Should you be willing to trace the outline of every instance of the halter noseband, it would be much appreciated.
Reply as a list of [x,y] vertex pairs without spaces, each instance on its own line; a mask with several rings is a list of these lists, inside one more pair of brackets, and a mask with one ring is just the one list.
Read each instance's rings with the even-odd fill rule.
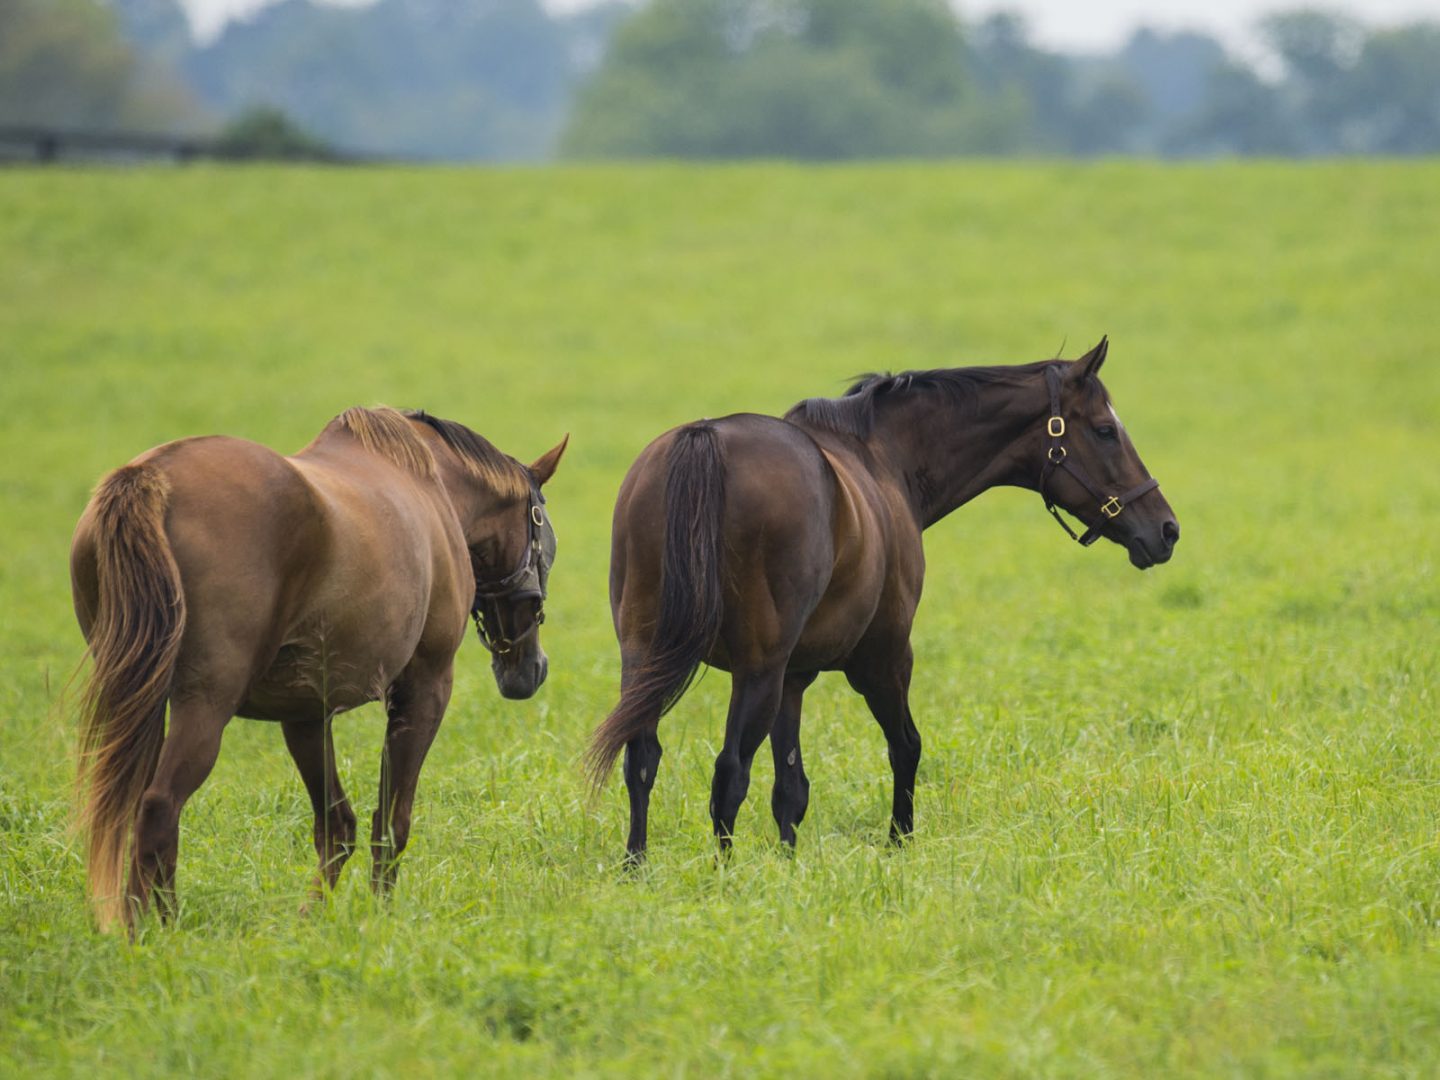
[[[1057,366],[1051,365],[1044,370],[1050,401],[1050,409],[1046,431],[1048,442],[1039,484],[1039,491],[1047,509],[1069,536],[1083,546],[1090,546],[1100,537],[1106,525],[1137,499],[1158,487],[1159,481],[1152,477],[1119,495],[1108,495],[1095,484],[1077,461],[1072,460],[1062,441],[1066,433],[1066,424],[1060,409],[1061,374]],[[1060,468],[1064,469],[1097,500],[1102,517],[1082,534],[1077,534],[1060,514],[1054,501],[1047,492],[1047,484],[1054,472]]]
[[[545,620],[543,604],[546,597],[545,578],[547,571],[544,540],[546,517],[543,509],[544,497],[532,488],[527,514],[527,540],[523,554],[515,570],[499,580],[482,582],[477,572],[475,600],[471,612],[480,641],[493,656],[504,656],[511,652],[515,646],[536,632]],[[493,616],[486,610],[488,602],[509,598],[522,598],[528,596],[538,597],[541,602],[534,624],[516,639],[506,636],[496,611]]]

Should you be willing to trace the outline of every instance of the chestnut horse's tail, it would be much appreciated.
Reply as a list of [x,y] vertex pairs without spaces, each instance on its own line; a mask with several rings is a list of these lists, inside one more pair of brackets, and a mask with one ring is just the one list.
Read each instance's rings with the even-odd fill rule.
[[163,527],[170,484],[158,467],[127,465],[109,475],[98,487],[92,502],[98,596],[88,640],[93,667],[81,701],[79,782],[82,826],[87,838],[89,891],[102,929],[122,919],[129,844],[143,793],[153,778],[165,733],[165,712],[186,618],[180,575]]
[[594,732],[587,756],[588,772],[597,787],[607,776],[621,750],[635,737],[655,730],[659,720],[687,690],[720,631],[723,612],[722,550],[725,473],[718,433],[707,421],[680,428],[668,453],[665,493],[666,531],[661,568],[659,613],[652,643],[638,670],[627,672],[618,705]]

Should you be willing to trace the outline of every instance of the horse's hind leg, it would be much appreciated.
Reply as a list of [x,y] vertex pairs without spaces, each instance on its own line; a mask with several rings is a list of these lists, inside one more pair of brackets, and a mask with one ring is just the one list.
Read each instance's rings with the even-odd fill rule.
[[780,705],[785,669],[780,667],[753,673],[737,673],[732,676],[732,693],[726,727],[725,742],[716,760],[711,799],[711,811],[715,834],[724,850],[731,845],[738,810],[747,793],[754,754],[772,728]]
[[453,682],[453,669],[448,663],[439,674],[408,670],[390,689],[387,695],[388,722],[384,750],[382,754],[379,799],[372,826],[372,886],[376,892],[385,893],[395,884],[398,860],[408,843],[413,802],[419,774],[448,704]]
[[[663,752],[655,730],[651,730],[628,741],[625,746],[622,771],[630,803],[630,825],[626,848],[626,863],[632,867],[644,862],[647,845],[649,800]],[[621,690],[622,700],[641,663],[630,654],[623,654],[622,659]]]
[[898,844],[913,832],[913,812],[915,779],[921,752],[921,738],[913,720],[908,701],[908,693],[914,657],[907,643],[903,652],[890,663],[878,668],[860,667],[845,670],[852,686],[863,695],[873,715],[885,734],[894,780],[890,839]]
[[148,909],[153,892],[162,917],[167,920],[175,913],[174,883],[178,849],[178,823],[183,806],[208,776],[218,756],[223,731],[230,718],[229,712],[197,699],[171,703],[169,726],[153,778],[143,794],[137,819],[128,895],[130,924]]
[[299,771],[309,796],[314,814],[314,842],[319,860],[319,867],[312,891],[312,899],[322,899],[327,888],[333,889],[343,866],[353,852],[356,835],[357,819],[343,789],[336,769],[331,719],[283,723],[282,728],[287,748]]
[[655,732],[649,732],[630,740],[626,745],[622,770],[630,803],[630,828],[627,840],[627,863],[633,866],[644,861],[647,844],[648,812],[650,794],[663,751]]
[[804,770],[800,746],[800,724],[803,695],[817,676],[814,672],[786,674],[779,709],[770,738],[773,755],[775,775],[772,797],[772,810],[778,827],[781,841],[793,847],[796,842],[795,828],[803,820],[808,804],[809,782]]

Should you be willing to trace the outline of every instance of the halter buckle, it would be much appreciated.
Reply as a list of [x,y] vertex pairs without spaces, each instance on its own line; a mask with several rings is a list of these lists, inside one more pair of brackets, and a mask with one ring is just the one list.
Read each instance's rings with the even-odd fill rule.
[[1066,426],[1063,417],[1057,416],[1053,416],[1048,419],[1047,432],[1051,437],[1057,438],[1061,437],[1065,434]]
[[543,513],[539,505],[532,503],[530,510],[530,516],[533,523],[537,528],[543,527]]
[[1048,457],[1050,462],[1057,465],[1061,463],[1067,455],[1066,447],[1062,446],[1052,446],[1048,452]]
[[1113,519],[1119,516],[1124,507],[1120,502],[1118,497],[1112,496],[1106,502],[1101,505],[1100,510],[1107,518]]

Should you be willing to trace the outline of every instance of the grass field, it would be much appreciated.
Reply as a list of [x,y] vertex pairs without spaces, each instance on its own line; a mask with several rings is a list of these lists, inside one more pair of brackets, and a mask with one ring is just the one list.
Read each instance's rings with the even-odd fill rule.
[[[0,172],[0,1064],[4,1075],[515,1075],[1433,1076],[1440,1072],[1440,582],[1440,164],[1148,165],[430,171],[176,170]],[[549,496],[561,543],[545,634],[552,677],[533,702],[501,702],[477,642],[463,648],[456,697],[421,781],[413,837],[392,902],[374,902],[358,856],[327,910],[297,916],[313,863],[308,805],[276,727],[238,720],[182,824],[179,924],[130,943],[93,932],[68,811],[75,724],[60,695],[80,653],[65,571],[69,532],[96,478],[146,447],[187,433],[228,432],[294,451],[345,406],[382,402],[462,419],[527,461],[570,431],[573,445]],[[858,371],[1073,356],[1109,332],[1108,386],[1185,530],[1173,563],[1141,575],[1112,544],[1083,551],[1062,536],[1030,493],[993,492],[930,531],[913,703],[924,740],[915,841],[899,852],[884,843],[890,780],[881,733],[837,675],[807,695],[804,735],[814,797],[793,861],[775,843],[763,750],[730,864],[715,867],[706,804],[728,684],[712,673],[665,722],[648,871],[630,880],[617,871],[626,812],[618,777],[592,801],[578,765],[587,732],[612,704],[618,669],[605,598],[610,506],[624,469],[654,433],[700,415],[779,410]],[[336,722],[342,776],[363,819],[373,807],[383,716],[372,706]]]

